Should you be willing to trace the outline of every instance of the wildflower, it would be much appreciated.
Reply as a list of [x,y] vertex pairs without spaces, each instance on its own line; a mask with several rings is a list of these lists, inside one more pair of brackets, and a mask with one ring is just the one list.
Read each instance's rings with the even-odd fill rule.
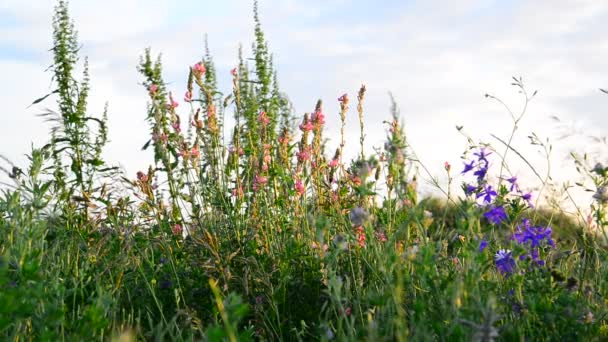
[[142,172],[143,171],[138,171],[137,174],[137,179],[142,182],[144,183],[148,182],[148,175]]
[[244,196],[244,192],[242,186],[237,187],[239,188],[234,187],[236,188],[232,189],[232,195],[233,197],[242,198]]
[[461,174],[464,174],[472,170],[473,170],[475,161],[471,161],[469,164],[465,163],[464,164],[464,168]]
[[199,149],[197,147],[193,147],[190,152],[190,155],[195,158],[198,158],[200,154]]
[[355,232],[357,240],[359,247],[364,248],[366,245],[366,238],[363,226],[359,226],[355,228]]
[[451,166],[449,162],[445,161],[444,164],[444,169],[448,172],[450,172],[451,168]]
[[159,141],[164,144],[165,143],[168,141],[168,137],[166,133],[163,132],[159,134],[153,134],[152,136],[152,140],[155,142],[159,142]]
[[479,246],[479,253],[482,253],[488,245],[488,242],[484,239],[482,239]]
[[174,122],[172,125],[172,126],[176,133],[180,133],[181,132],[180,123],[178,122]]
[[156,94],[158,90],[158,86],[155,84],[151,84],[148,89],[149,90],[149,94],[152,96],[156,95]]
[[338,166],[339,164],[339,160],[337,159],[332,159],[329,163],[328,161],[328,166],[332,168],[334,168]]
[[514,189],[518,189],[517,181],[517,177],[514,176],[508,179],[507,178],[507,183],[508,181],[511,185],[510,188],[511,193]]
[[488,169],[487,165],[479,168],[477,168],[479,169],[472,174],[477,177],[478,182],[481,182],[485,177],[487,173]]
[[231,75],[235,77],[237,76],[237,69],[236,67],[232,69],[231,70]]
[[517,231],[513,235],[512,239],[516,241],[519,244],[525,244],[529,243],[531,248],[539,247],[545,240],[549,246],[554,246],[554,241],[551,237],[552,229],[551,227],[533,226],[530,223],[529,219],[525,219],[521,222],[524,224],[517,226]]
[[515,267],[515,261],[512,257],[512,252],[509,250],[500,249],[494,256],[495,264],[497,268],[503,275],[508,274],[513,272]]
[[465,184],[463,189],[465,193],[467,196],[473,194],[477,189],[477,187],[473,185],[469,184]]
[[314,129],[314,125],[308,119],[306,122],[299,125],[300,130],[301,130],[304,132],[311,131]]
[[351,222],[354,226],[360,226],[368,219],[369,215],[366,210],[360,207],[356,207],[352,209],[351,209],[349,217]]
[[178,235],[182,234],[183,230],[181,225],[178,223],[172,227],[172,231],[174,235]]
[[604,203],[608,202],[608,187],[606,186],[600,186],[592,197],[596,200],[601,203]]
[[521,194],[521,198],[525,200],[528,204],[528,205],[532,207],[533,206],[531,202],[531,197],[532,197],[531,193],[526,193],[522,195]]
[[192,92],[190,91],[186,91],[185,95],[184,96],[184,101],[189,103],[190,102],[192,101]]
[[494,224],[499,224],[508,219],[508,218],[504,209],[502,206],[492,206],[490,210],[485,213],[484,212],[484,217],[490,222]]
[[172,93],[169,94],[170,102],[169,107],[170,109],[174,109],[178,107],[179,104],[173,99],[172,94]]
[[298,160],[298,161],[303,162],[309,160],[311,156],[310,150],[307,148],[304,149],[296,153]]
[[384,232],[376,232],[375,235],[377,240],[382,243],[387,241],[387,238]]
[[256,175],[254,178],[253,187],[254,191],[256,191],[262,187],[266,184],[267,184],[268,179],[264,176]]
[[199,75],[203,75],[206,71],[206,69],[203,63],[201,62],[197,63],[193,66],[193,68],[194,72]]
[[295,190],[298,195],[304,195],[306,190],[304,185],[303,184],[301,180],[297,180],[295,184]]
[[483,197],[483,201],[486,203],[491,203],[492,201],[492,197],[493,197],[497,196],[497,192],[493,189],[491,185],[486,185],[483,191],[479,192],[476,197],[477,198]]
[[486,153],[485,148],[481,148],[479,151],[479,152],[474,153],[475,156],[477,156],[479,161],[483,161],[487,163],[487,156],[488,156],[493,153],[489,152],[491,153]]
[[350,306],[346,308],[345,307],[344,313],[346,316],[350,316],[352,312],[352,310]]
[[259,115],[258,120],[263,126],[267,126],[269,124],[270,120],[267,115],[265,111],[261,111]]
[[348,103],[349,99],[348,100],[348,95],[346,94],[344,94],[338,98],[338,101],[345,105]]
[[316,125],[320,127],[321,126],[325,123],[325,115],[320,111],[316,111],[316,112],[312,114],[311,119]]

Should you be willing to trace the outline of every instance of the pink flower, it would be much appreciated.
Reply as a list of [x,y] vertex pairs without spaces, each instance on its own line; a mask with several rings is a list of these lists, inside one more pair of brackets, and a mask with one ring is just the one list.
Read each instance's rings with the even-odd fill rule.
[[337,159],[333,159],[328,163],[329,167],[330,167],[334,168],[338,166],[339,164],[339,160]]
[[144,183],[148,182],[148,175],[142,172],[143,171],[138,171],[137,174],[137,179],[142,182]]
[[183,230],[181,225],[180,224],[176,224],[172,227],[172,231],[174,235],[178,235],[182,234]]
[[309,160],[311,156],[310,151],[307,149],[305,149],[301,151],[297,153],[296,153],[298,160],[298,161],[303,162]]
[[232,76],[236,77],[237,75],[237,69],[236,67],[232,69],[231,68],[231,72]]
[[180,125],[179,122],[176,122],[172,124],[172,126],[176,132],[176,133],[180,133],[181,131]]
[[206,69],[203,63],[201,62],[197,63],[193,66],[193,69],[196,74],[203,75],[206,71]]
[[253,186],[253,190],[256,191],[264,186],[267,182],[267,177],[258,175],[257,174],[254,178]]
[[386,236],[384,232],[376,232],[375,235],[376,235],[376,239],[381,242],[386,242],[387,240]]
[[306,121],[306,123],[303,123],[299,125],[300,130],[304,131],[302,132],[310,131],[314,129],[314,125],[310,121]]
[[306,190],[304,185],[303,184],[301,180],[297,180],[295,184],[295,190],[298,195],[304,195]]
[[244,196],[244,192],[242,186],[235,188],[232,190],[232,195],[233,197],[242,198]]
[[159,141],[164,144],[168,141],[168,137],[166,133],[162,132],[161,134],[153,134],[152,139],[155,142],[159,142]]
[[444,167],[447,172],[450,172],[451,168],[451,164],[450,166],[449,162],[446,161],[444,164]]
[[261,111],[258,119],[260,123],[262,123],[263,126],[267,126],[269,124],[270,120],[267,116],[266,112],[265,111]]
[[185,95],[184,96],[184,101],[189,103],[190,102],[192,101],[192,93],[190,91],[186,91]]
[[321,126],[325,123],[325,115],[320,111],[316,111],[318,112],[313,113],[311,117],[311,119],[316,125]]
[[255,178],[255,182],[259,184],[261,184],[263,185],[267,183],[267,177],[263,176],[256,175]]
[[361,226],[359,226],[355,228],[355,232],[359,246],[362,248],[366,246],[366,238],[364,230],[365,229]]
[[190,155],[193,157],[198,158],[200,154],[199,149],[197,147],[193,147],[191,150]]
[[179,104],[173,99],[172,94],[172,93],[169,94],[170,100],[170,105],[169,103],[170,108],[177,108]]
[[156,95],[157,89],[158,91],[158,86],[155,84],[151,84],[148,89],[151,96],[152,94],[152,96]]

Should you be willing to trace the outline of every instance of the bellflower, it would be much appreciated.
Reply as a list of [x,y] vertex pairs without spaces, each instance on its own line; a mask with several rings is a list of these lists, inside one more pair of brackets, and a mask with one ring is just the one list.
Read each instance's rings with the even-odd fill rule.
[[492,206],[491,209],[484,213],[484,217],[490,222],[494,224],[499,224],[508,219],[507,215],[503,207],[499,205],[497,206]]
[[515,267],[515,261],[512,256],[512,252],[509,250],[500,249],[494,256],[496,266],[502,275],[507,275],[513,272]]

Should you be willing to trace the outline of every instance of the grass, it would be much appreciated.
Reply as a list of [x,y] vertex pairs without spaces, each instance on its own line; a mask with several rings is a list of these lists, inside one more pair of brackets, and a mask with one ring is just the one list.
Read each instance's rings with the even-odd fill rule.
[[[66,1],[58,1],[53,22],[54,52],[53,77],[58,110],[44,114],[53,123],[49,144],[32,150],[27,171],[3,159],[5,171],[14,182],[5,186],[0,201],[0,336],[6,340],[207,340],[211,341],[264,340],[464,340],[608,340],[608,266],[605,229],[608,169],[579,158],[577,166],[596,186],[590,218],[578,219],[560,211],[532,206],[526,187],[510,175],[507,157],[526,159],[510,145],[525,112],[514,114],[511,138],[498,147],[469,140],[461,191],[451,184],[461,166],[444,165],[449,185],[444,198],[418,198],[416,168],[422,168],[407,141],[396,103],[392,108],[384,150],[372,152],[364,142],[364,85],[353,103],[347,93],[340,97],[340,144],[335,151],[327,151],[324,107],[319,100],[314,112],[297,119],[280,88],[255,5],[255,35],[253,68],[240,51],[240,65],[231,72],[233,88],[227,96],[217,88],[217,76],[210,52],[191,66],[183,100],[163,82],[161,61],[145,50],[138,68],[149,103],[147,115],[151,139],[143,147],[154,154],[154,164],[133,175],[126,175],[102,157],[108,129],[106,111],[100,118],[88,115],[89,76],[86,61],[81,81],[74,75],[79,46]],[[360,152],[352,162],[344,159],[345,118],[351,107],[357,111],[361,127]],[[524,94],[526,106],[531,101],[520,78],[513,85]],[[224,127],[225,115],[234,115],[235,127]]]

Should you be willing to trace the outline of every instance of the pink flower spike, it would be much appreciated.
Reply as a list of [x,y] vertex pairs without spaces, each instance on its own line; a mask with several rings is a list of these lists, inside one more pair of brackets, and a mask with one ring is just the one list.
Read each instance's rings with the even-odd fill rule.
[[312,131],[314,129],[314,125],[309,121],[307,121],[304,125],[304,123],[299,125],[300,130],[302,130],[304,132],[308,131]]
[[192,101],[192,93],[190,91],[186,91],[185,95],[184,96],[184,101],[189,103],[190,102]]
[[201,62],[197,63],[193,66],[193,70],[196,71],[194,72],[201,75],[205,73],[206,71],[206,69],[203,63]]
[[337,159],[333,159],[328,163],[329,167],[330,167],[334,168],[338,166],[339,164],[339,160]]
[[236,67],[232,69],[231,68],[231,72],[232,76],[236,77],[237,75],[237,69]]

